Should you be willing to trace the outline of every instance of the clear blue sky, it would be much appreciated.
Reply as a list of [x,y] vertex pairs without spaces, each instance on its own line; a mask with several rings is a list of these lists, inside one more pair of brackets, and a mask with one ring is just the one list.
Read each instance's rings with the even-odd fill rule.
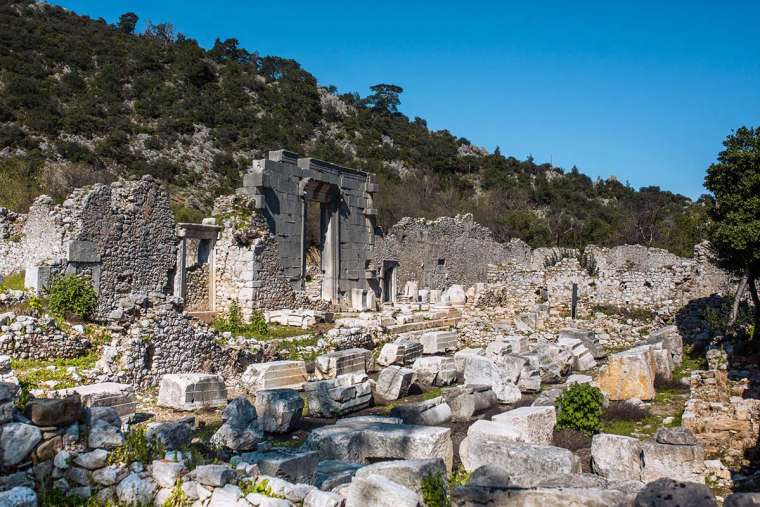
[[113,22],[126,10],[139,14],[141,30],[145,21],[173,23],[177,30],[210,48],[215,38],[236,37],[247,50],[296,59],[324,85],[335,84],[341,92],[356,91],[366,96],[369,86],[383,81],[404,87],[401,110],[410,117],[424,117],[432,129],[446,128],[478,145],[523,158],[530,154],[539,162],[550,161],[564,169],[576,165],[592,177],[613,175],[636,186],[655,185],[694,197],[703,193],[703,173],[720,149],[722,140],[732,129],[742,125],[760,125],[760,1],[559,1],[555,2],[461,1],[300,1],[90,0],[53,0],[79,13]]

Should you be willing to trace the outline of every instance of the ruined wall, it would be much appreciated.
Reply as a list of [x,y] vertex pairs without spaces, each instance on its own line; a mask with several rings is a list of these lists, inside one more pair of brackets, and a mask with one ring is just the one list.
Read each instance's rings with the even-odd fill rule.
[[220,374],[228,381],[235,381],[248,365],[261,359],[246,351],[220,346],[220,336],[204,324],[183,314],[177,300],[171,297],[164,301],[156,300],[143,312],[130,322],[124,323],[125,331],[114,335],[111,344],[105,347],[101,359],[97,364],[99,381],[110,381],[134,384],[143,388],[157,386],[162,375],[172,373],[186,373],[203,372]]
[[19,214],[0,206],[0,276],[6,276],[24,270],[23,229],[26,218],[24,214]]
[[15,359],[23,359],[46,360],[60,358],[74,358],[85,354],[91,346],[90,342],[82,335],[72,329],[64,331],[58,328],[54,320],[48,317],[37,318],[9,313],[0,314],[0,355],[7,355]]
[[384,259],[393,259],[399,261],[397,286],[400,291],[408,280],[416,280],[420,288],[445,289],[452,284],[460,284],[466,287],[487,280],[488,265],[504,261],[508,256],[508,249],[493,239],[492,234],[487,228],[476,223],[470,214],[453,217],[442,217],[434,220],[418,219],[406,217],[391,228],[387,236],[378,239],[373,254],[375,266],[379,270]]
[[[544,289],[550,305],[570,305],[573,282],[578,286],[580,302],[588,307],[599,305],[610,305],[673,311],[693,299],[730,290],[730,275],[712,265],[706,245],[697,245],[694,258],[681,258],[664,250],[630,245],[611,248],[602,248],[591,246],[586,249],[586,265],[582,266],[574,251],[565,251],[564,257],[553,265],[547,265],[546,258],[561,257],[559,249],[536,249],[528,255],[523,254],[512,256],[500,265],[491,267],[488,274],[489,287],[479,298],[479,305],[491,305],[498,301],[504,305],[529,306],[539,301],[541,290]],[[520,251],[514,241],[512,252]]]
[[327,309],[327,302],[310,300],[303,291],[294,290],[280,262],[279,244],[269,229],[262,214],[256,210],[254,200],[246,195],[220,197],[216,202],[214,213],[223,228],[215,247],[216,307],[219,311],[226,311],[233,301],[237,301],[247,320],[254,310],[268,310],[289,308]]

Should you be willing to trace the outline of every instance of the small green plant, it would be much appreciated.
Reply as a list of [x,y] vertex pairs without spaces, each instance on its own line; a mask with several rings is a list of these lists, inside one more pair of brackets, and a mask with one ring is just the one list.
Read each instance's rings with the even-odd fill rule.
[[88,319],[93,313],[97,306],[97,296],[90,280],[84,276],[74,275],[63,275],[53,279],[49,288],[48,307],[52,314],[62,317],[72,315],[84,320]]
[[219,332],[228,332],[249,337],[266,337],[269,333],[269,327],[262,312],[258,311],[253,312],[247,325],[244,321],[241,307],[237,301],[232,301],[227,311],[216,316],[211,325]]
[[25,411],[27,405],[33,398],[30,392],[30,390],[35,387],[29,382],[21,378],[19,381],[20,388],[18,392],[16,404],[17,409],[21,412]]
[[449,485],[446,479],[440,472],[434,475],[430,474],[422,478],[421,487],[421,494],[425,507],[446,507],[450,506],[449,493],[448,489]]
[[0,283],[0,292],[7,290],[24,290],[25,286],[25,272],[19,272],[13,273],[4,277]]
[[457,487],[466,485],[470,477],[470,472],[469,474],[460,463],[459,467],[453,470],[449,478],[449,488],[452,490]]
[[572,258],[575,256],[573,250],[562,248],[557,249],[553,249],[551,253],[544,259],[544,268],[550,268],[560,263],[563,259],[568,258]]
[[182,488],[182,479],[178,478],[175,483],[174,487],[172,489],[169,497],[164,502],[162,507],[188,507],[191,503],[189,497],[187,496]]
[[593,254],[587,253],[585,249],[581,250],[583,251],[579,251],[576,257],[580,265],[586,272],[592,278],[596,277],[599,273],[598,265],[596,260]]
[[284,497],[280,495],[274,493],[269,483],[269,479],[264,479],[258,482],[252,480],[245,483],[242,489],[243,496],[253,493],[259,494],[265,496],[272,498],[276,498],[283,499]]
[[603,413],[604,398],[602,393],[598,388],[588,384],[574,384],[563,392],[556,401],[557,415],[557,429],[573,429],[589,435],[599,431],[601,427],[601,417]]
[[128,465],[134,462],[150,463],[156,458],[163,456],[165,452],[162,444],[157,440],[153,439],[149,440],[146,435],[144,427],[136,427],[129,430],[125,436],[124,444],[113,450],[108,459],[110,464],[122,463]]

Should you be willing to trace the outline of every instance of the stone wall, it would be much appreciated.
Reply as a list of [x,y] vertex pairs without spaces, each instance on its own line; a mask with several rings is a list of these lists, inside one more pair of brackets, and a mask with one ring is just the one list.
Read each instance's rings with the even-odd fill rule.
[[580,303],[588,308],[608,305],[674,311],[691,300],[717,293],[725,293],[730,290],[731,280],[729,275],[712,264],[706,245],[697,245],[694,258],[682,258],[660,249],[626,245],[610,248],[588,247],[585,251],[585,265],[581,265],[576,251],[547,249],[525,250],[514,241],[508,245],[510,259],[489,269],[488,277],[489,287],[479,295],[480,306],[511,305],[530,307],[545,295],[552,306],[570,304],[573,284],[577,284]]
[[26,218],[25,215],[19,214],[0,206],[0,276],[6,276],[24,270],[23,229]]
[[196,265],[191,267],[186,270],[186,293],[184,299],[186,311],[208,311],[210,306],[209,295],[210,297],[209,286],[209,267],[207,263],[202,265]]
[[47,360],[61,358],[68,359],[78,357],[87,353],[91,346],[90,342],[80,333],[73,329],[65,331],[58,328],[54,320],[48,317],[37,318],[9,313],[0,314],[0,355],[7,355],[15,359]]
[[216,201],[214,214],[224,227],[215,248],[216,298],[216,308],[220,311],[226,311],[234,300],[238,302],[247,320],[254,310],[270,310],[287,308],[327,309],[329,303],[309,299],[303,291],[294,290],[280,262],[279,245],[273,234],[269,230],[264,217],[255,207],[255,202],[252,198],[240,195],[222,197]]
[[452,284],[460,284],[466,287],[486,280],[489,265],[505,261],[508,257],[508,249],[503,245],[495,241],[490,230],[474,222],[472,215],[467,214],[454,217],[441,217],[434,220],[419,219],[406,217],[391,228],[387,235],[377,240],[373,254],[373,261],[378,272],[382,267],[383,261],[390,259],[398,261],[397,287],[401,290],[406,282],[412,280],[417,281],[419,287],[444,290]]
[[144,388],[157,386],[162,375],[173,373],[195,373],[200,372],[221,374],[226,381],[234,382],[248,365],[262,359],[245,350],[222,346],[220,336],[206,325],[182,313],[179,301],[169,297],[167,301],[155,300],[135,318],[123,325],[124,331],[114,333],[112,343],[105,347],[101,359],[97,365],[99,382],[109,381],[132,384]]

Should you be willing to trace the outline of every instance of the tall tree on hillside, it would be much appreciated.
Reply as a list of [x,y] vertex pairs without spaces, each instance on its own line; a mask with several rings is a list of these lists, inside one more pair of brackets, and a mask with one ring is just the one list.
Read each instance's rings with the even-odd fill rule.
[[119,17],[118,28],[123,32],[128,34],[132,34],[135,30],[138,22],[138,16],[133,12],[126,12]]
[[[760,275],[760,128],[741,127],[734,133],[728,136],[724,142],[725,149],[718,154],[718,162],[708,168],[705,183],[706,188],[714,194],[715,204],[711,212],[714,223],[711,229],[711,241],[720,259],[726,267],[738,273],[743,272],[754,306],[754,328],[752,339],[755,340],[760,329],[760,301],[757,286]],[[737,299],[742,295],[737,292]]]
[[391,84],[378,84],[370,87],[373,94],[367,97],[366,101],[370,108],[377,111],[392,113],[396,113],[401,102],[399,96],[403,92],[403,88],[399,86]]

